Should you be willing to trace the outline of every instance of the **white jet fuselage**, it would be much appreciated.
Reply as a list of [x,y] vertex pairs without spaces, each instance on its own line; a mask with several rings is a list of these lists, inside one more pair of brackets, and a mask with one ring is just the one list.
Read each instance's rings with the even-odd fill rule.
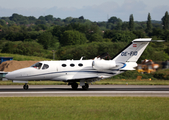
[[[40,67],[31,66],[31,67],[20,69],[7,74],[6,77],[14,81],[20,81],[39,80],[52,80],[61,81],[76,80],[80,79],[97,78],[107,78],[112,76],[116,73],[115,72],[113,69],[105,70],[98,70],[93,68],[93,63],[98,61],[105,62],[103,61],[108,62],[104,60],[66,60],[64,61],[46,61],[38,62],[42,64],[41,65]],[[45,65],[49,67],[46,68],[44,67]],[[110,60],[111,62],[113,61],[111,60]],[[104,66],[103,67],[104,69]]]

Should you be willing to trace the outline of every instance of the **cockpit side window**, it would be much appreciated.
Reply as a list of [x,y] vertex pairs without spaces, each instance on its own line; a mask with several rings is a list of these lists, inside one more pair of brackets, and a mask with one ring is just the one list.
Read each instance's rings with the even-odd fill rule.
[[49,67],[49,65],[45,64],[44,64],[42,68],[43,69],[48,69]]
[[37,69],[40,69],[42,65],[42,63],[37,63],[31,66],[32,67],[33,67]]

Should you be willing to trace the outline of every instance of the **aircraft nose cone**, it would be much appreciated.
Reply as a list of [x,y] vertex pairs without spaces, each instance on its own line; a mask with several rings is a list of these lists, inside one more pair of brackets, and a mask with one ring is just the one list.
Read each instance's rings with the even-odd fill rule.
[[6,74],[5,77],[9,80],[14,80],[16,77],[15,72],[10,72]]
[[22,79],[21,76],[26,75],[27,75],[28,71],[30,74],[30,71],[33,71],[31,70],[35,68],[24,68],[22,69],[17,70],[10,72],[8,72],[5,77],[9,80],[17,80]]
[[4,76],[9,80],[11,80],[13,78],[11,73],[8,73]]

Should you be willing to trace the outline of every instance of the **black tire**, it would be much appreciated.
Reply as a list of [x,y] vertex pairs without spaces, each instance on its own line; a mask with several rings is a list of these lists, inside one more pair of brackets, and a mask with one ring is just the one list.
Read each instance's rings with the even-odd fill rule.
[[24,90],[28,90],[29,88],[29,87],[26,83],[23,87]]
[[87,83],[86,82],[84,86],[82,86],[83,91],[84,90],[87,90],[89,88],[89,84]]
[[77,90],[78,86],[79,85],[75,82],[76,83],[72,83],[71,86],[73,90]]

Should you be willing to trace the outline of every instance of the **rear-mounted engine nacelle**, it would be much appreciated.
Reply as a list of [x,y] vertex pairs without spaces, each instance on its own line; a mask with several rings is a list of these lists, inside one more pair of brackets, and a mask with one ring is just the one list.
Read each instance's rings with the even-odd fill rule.
[[115,67],[116,67],[116,65],[115,61],[109,60],[95,60],[94,62],[93,60],[92,66],[94,69],[99,70],[106,70],[111,69]]

